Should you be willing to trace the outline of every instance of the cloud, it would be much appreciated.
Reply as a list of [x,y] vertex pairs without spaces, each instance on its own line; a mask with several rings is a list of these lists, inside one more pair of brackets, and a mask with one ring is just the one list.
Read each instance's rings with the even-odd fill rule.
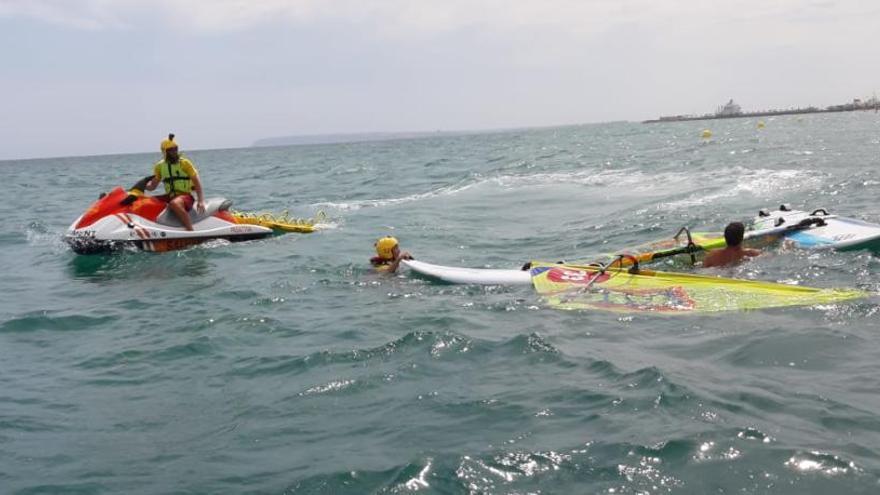
[[[138,149],[143,136],[161,135],[171,126],[194,147],[241,145],[266,135],[501,127],[655,117],[663,114],[707,112],[732,97],[749,109],[813,104],[827,105],[872,92],[880,73],[873,59],[880,2],[829,0],[748,0],[696,2],[673,0],[117,0],[0,0],[0,47],[9,75],[0,80],[2,93],[17,95],[6,110],[15,127],[3,129],[14,147],[4,153],[27,155],[47,153],[51,144],[60,154],[100,151],[92,136],[119,146],[109,151]],[[173,94],[180,110],[172,118],[161,108],[166,94]],[[167,52],[182,69],[178,77],[166,78]]]
[[127,26],[119,15],[126,3],[135,3],[125,1],[115,2],[104,0],[75,0],[71,1],[57,0],[0,0],[0,18],[25,18],[62,26],[85,30],[96,30],[121,28]]
[[0,0],[0,17],[22,17],[69,27],[92,30],[137,24],[137,18],[144,12],[150,12],[161,17],[168,24],[204,32],[231,31],[253,28],[264,24],[281,23],[295,24],[329,21],[378,26],[380,30],[390,32],[431,33],[451,31],[465,27],[487,27],[501,29],[514,29],[529,25],[585,27],[609,21],[611,16],[627,11],[642,12],[651,7],[652,2],[625,0],[548,0],[541,2],[512,2],[500,0],[453,0],[439,1],[375,0],[366,2],[358,0],[94,0]]
[[750,53],[765,47],[798,45],[806,50],[847,50],[849,45],[869,42],[876,27],[880,4],[841,0],[754,0],[693,2],[688,0],[367,0],[0,0],[0,18],[24,18],[81,30],[169,30],[188,36],[203,37],[247,32],[262,29],[342,29],[357,33],[362,38],[408,43],[454,36],[461,32],[476,33],[487,42],[506,45],[509,56],[527,66],[557,64],[583,52],[607,49],[609,42],[619,48],[641,42],[651,43],[642,51],[689,54],[716,51],[721,58],[731,53]]
[[166,24],[207,33],[249,29],[272,23],[301,24],[315,22],[340,22],[371,26],[385,34],[434,34],[468,28],[508,31],[535,27],[581,35],[603,31],[624,24],[645,24],[661,26],[672,32],[682,27],[753,21],[764,19],[787,23],[794,19],[810,19],[815,23],[843,17],[857,18],[868,10],[877,13],[877,7],[853,2],[782,0],[747,0],[732,2],[712,2],[633,0],[545,0],[541,1],[477,0],[414,1],[410,0],[59,0],[0,0],[0,17],[24,17],[81,29],[102,29],[135,26],[143,22],[145,12],[162,18]]

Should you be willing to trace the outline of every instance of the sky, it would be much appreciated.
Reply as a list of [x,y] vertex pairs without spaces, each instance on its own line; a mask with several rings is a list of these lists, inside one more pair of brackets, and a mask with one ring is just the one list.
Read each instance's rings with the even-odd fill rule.
[[841,103],[880,91],[880,2],[869,0],[686,0],[0,0],[0,160],[7,159],[156,151],[163,136],[175,131],[183,149],[244,147],[261,138],[289,135],[491,129],[646,119],[662,115],[711,112],[732,97],[746,110]]

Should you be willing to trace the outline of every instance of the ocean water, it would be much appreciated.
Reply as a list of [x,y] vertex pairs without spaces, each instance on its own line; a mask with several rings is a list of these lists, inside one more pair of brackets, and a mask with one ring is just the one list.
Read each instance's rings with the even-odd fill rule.
[[[191,152],[209,194],[230,197],[241,210],[288,210],[296,216],[328,215],[320,232],[235,244],[218,242],[174,253],[77,256],[60,240],[64,230],[103,190],[130,185],[150,170],[155,154],[0,162],[7,189],[0,203],[3,274],[0,291],[0,493],[16,494],[609,493],[880,493],[880,307],[876,298],[840,305],[678,317],[558,311],[545,307],[530,287],[448,286],[404,272],[392,277],[375,275],[367,265],[375,238],[392,233],[420,260],[457,266],[514,268],[531,259],[579,259],[671,235],[682,226],[712,231],[782,203],[880,222],[880,115],[866,112],[771,118],[762,130],[750,119],[651,125],[616,123],[380,142]],[[774,250],[723,275],[817,286],[880,290],[880,258],[867,252],[815,253]],[[709,142],[699,137],[707,125],[715,134]]]

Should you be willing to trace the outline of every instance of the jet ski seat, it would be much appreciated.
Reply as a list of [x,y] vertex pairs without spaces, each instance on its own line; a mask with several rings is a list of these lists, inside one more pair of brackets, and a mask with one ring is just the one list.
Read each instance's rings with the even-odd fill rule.
[[[195,205],[189,212],[191,221],[194,225],[219,211],[224,211],[229,209],[232,205],[232,201],[222,197],[216,197],[206,200],[204,213],[199,213]],[[156,222],[160,224],[172,227],[182,228],[183,225],[174,213],[167,207],[158,215]]]

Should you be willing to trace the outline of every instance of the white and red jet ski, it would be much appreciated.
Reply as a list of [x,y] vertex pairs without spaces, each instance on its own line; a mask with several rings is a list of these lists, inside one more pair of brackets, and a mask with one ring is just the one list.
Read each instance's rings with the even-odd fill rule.
[[232,202],[221,197],[207,200],[204,213],[198,213],[194,207],[190,214],[194,230],[187,231],[176,216],[167,207],[167,203],[154,197],[141,195],[137,185],[130,193],[119,187],[102,196],[82,215],[73,222],[66,233],[65,240],[77,254],[89,254],[108,253],[130,247],[147,251],[162,252],[180,249],[215,239],[223,239],[231,241],[243,241],[267,237],[273,234],[272,229],[258,225],[241,223],[228,211]]

